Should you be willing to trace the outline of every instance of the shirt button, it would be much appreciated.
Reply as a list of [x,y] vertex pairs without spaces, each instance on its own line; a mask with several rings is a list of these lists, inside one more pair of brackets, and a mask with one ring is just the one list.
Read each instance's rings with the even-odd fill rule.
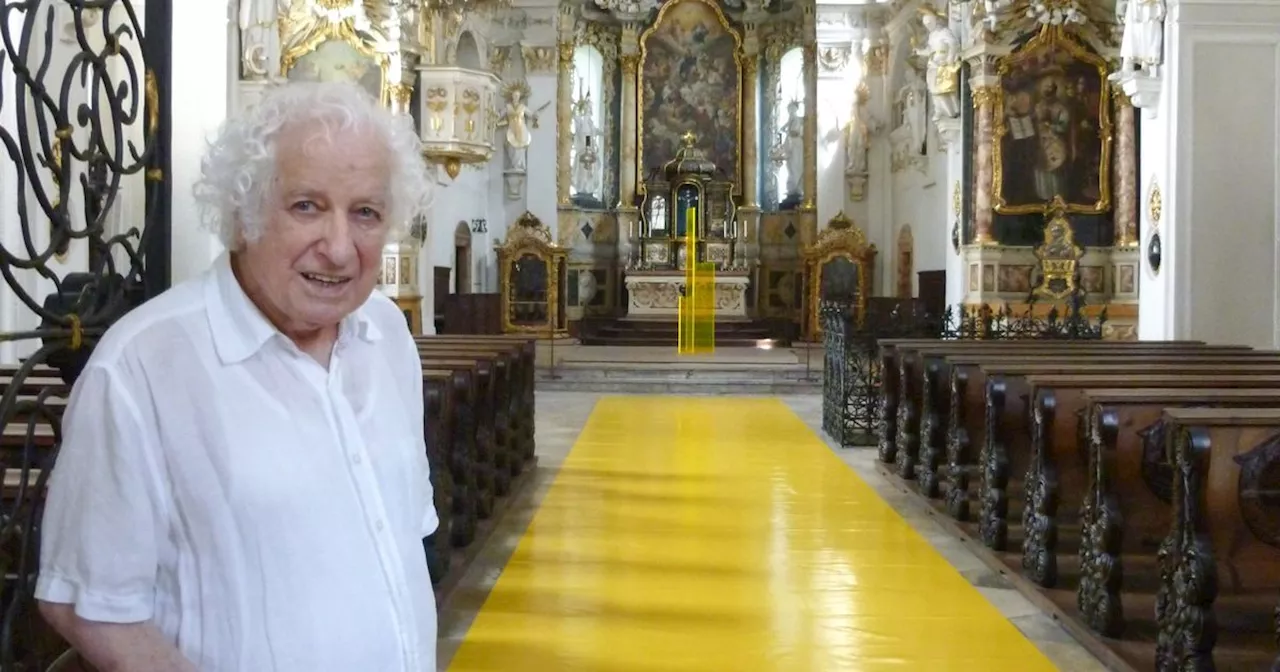
[[380,520],[375,523],[375,529],[380,532],[383,531],[384,527],[384,523]]
[[354,453],[351,457],[352,462],[357,465],[362,464],[362,456],[358,453]]

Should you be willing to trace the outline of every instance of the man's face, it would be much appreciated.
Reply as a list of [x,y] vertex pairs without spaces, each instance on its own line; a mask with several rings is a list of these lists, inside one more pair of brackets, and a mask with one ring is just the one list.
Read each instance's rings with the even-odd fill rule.
[[389,224],[387,220],[391,158],[386,148],[371,133],[355,131],[338,132],[327,138],[321,122],[287,125],[277,138],[277,178],[264,205],[266,210],[264,228],[258,240],[245,243],[238,255],[237,271],[247,294],[280,330],[297,342],[331,330],[340,320],[363,304],[374,289]]

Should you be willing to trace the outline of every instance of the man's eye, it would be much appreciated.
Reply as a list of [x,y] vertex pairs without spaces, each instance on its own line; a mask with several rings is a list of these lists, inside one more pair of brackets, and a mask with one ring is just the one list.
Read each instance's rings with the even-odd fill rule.
[[299,201],[292,206],[292,209],[302,212],[310,212],[314,211],[318,208],[315,203],[311,201]]
[[362,207],[357,209],[356,214],[362,218],[371,219],[381,219],[381,213],[371,207]]

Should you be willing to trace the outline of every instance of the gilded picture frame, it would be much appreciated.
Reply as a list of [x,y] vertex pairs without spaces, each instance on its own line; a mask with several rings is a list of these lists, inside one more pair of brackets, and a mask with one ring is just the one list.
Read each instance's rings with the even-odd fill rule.
[[[636,173],[641,184],[646,180],[650,171],[646,171],[645,112],[653,100],[646,88],[648,64],[648,56],[651,52],[650,41],[656,35],[661,35],[671,18],[697,8],[713,18],[718,25],[732,40],[734,102],[732,106],[734,117],[732,122],[734,143],[732,168],[717,164],[717,168],[728,169],[735,192],[742,192],[742,94],[744,86],[742,60],[742,37],[729,22],[718,3],[713,0],[673,0],[662,5],[653,24],[644,31],[639,38],[640,52],[637,67],[637,130]],[[693,130],[700,138],[716,138],[715,129],[695,129],[685,128],[681,131]],[[655,161],[666,161],[674,157],[674,149],[670,157],[655,157]],[[716,157],[713,151],[707,154],[715,161]]]
[[[510,228],[505,242],[497,247],[499,278],[501,325],[504,333],[565,333],[560,324],[561,312],[561,283],[568,251],[552,242],[551,230],[531,213],[526,211]],[[512,262],[522,259],[527,255],[535,257],[546,264],[547,276],[547,304],[546,323],[535,325],[514,323],[511,317],[512,276],[511,269]]]
[[1046,26],[1018,50],[1000,60],[996,68],[1001,81],[994,92],[992,203],[996,213],[1010,215],[1047,212],[1056,196],[1064,200],[1066,213],[1101,214],[1111,210],[1111,168],[1113,140],[1111,92],[1107,61],[1080,44],[1062,26]]
[[858,266],[858,289],[855,307],[857,324],[861,325],[865,318],[869,296],[872,291],[875,261],[878,251],[874,244],[869,244],[863,231],[841,211],[832,219],[813,244],[801,252],[805,261],[806,303],[804,322],[806,338],[811,341],[822,339],[820,315],[822,272],[827,263],[837,259],[847,259]]

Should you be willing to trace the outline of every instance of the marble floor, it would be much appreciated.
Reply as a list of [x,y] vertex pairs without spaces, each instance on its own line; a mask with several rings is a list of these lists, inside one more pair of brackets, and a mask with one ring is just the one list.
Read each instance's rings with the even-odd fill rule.
[[[1027,666],[953,664],[941,667],[930,665],[927,669],[1035,669],[1036,650],[1061,671],[1078,672],[1106,669],[1050,617],[1020,595],[1004,578],[992,571],[959,540],[928,515],[923,504],[896,489],[876,471],[873,449],[839,449],[820,439],[821,398],[810,396],[779,397],[793,413],[794,426],[806,425],[814,433],[813,445],[823,444],[853,473],[837,474],[855,484],[858,479],[893,511],[911,528],[969,584],[995,610],[985,610],[1007,620],[1012,627],[1003,631],[1020,634],[1036,648],[1028,651]],[[518,497],[481,551],[475,563],[441,607],[439,654],[439,670],[449,669],[459,648],[538,508],[546,498],[556,475],[602,396],[572,392],[538,392],[537,440],[540,462],[532,483]],[[455,669],[548,669],[532,665],[486,667],[475,663],[485,658],[465,650]],[[621,661],[607,670],[669,669],[652,661]],[[851,663],[843,665],[805,666],[797,669],[883,669],[866,664]],[[477,632],[494,627],[494,623],[479,623]],[[890,669],[922,669],[898,664]],[[605,669],[598,667],[575,667],[571,669]],[[596,459],[610,456],[592,455]]]

